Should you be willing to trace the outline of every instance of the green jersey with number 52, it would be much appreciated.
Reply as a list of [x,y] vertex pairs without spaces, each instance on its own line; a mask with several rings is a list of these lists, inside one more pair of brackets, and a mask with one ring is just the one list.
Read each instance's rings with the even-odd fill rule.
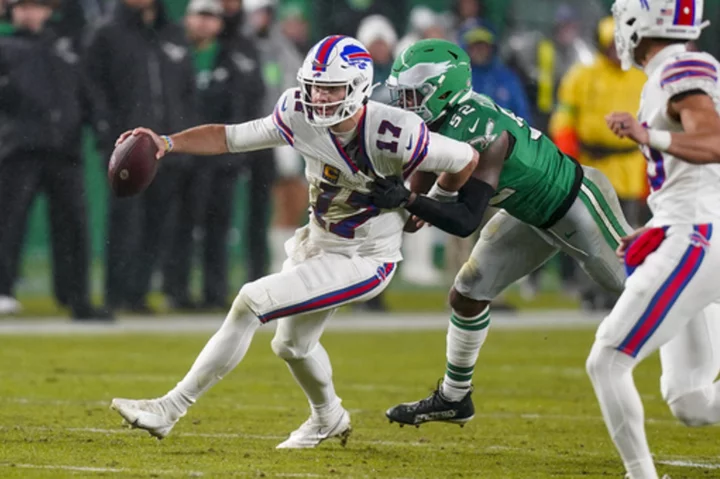
[[490,204],[495,207],[504,209],[511,215],[524,222],[537,227],[547,227],[558,218],[553,214],[567,204],[568,197],[576,193],[574,187],[581,178],[582,172],[580,166],[568,156],[564,155],[546,135],[528,125],[526,121],[493,102],[489,97],[472,92],[466,100],[460,102],[450,110],[438,132],[453,139],[470,143],[481,153],[504,130],[513,137],[514,141],[503,166],[497,191]]

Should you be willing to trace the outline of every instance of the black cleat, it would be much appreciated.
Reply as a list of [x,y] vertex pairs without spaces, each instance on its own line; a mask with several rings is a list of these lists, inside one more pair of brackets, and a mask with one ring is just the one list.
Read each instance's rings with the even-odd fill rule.
[[418,426],[427,422],[448,422],[462,426],[474,417],[474,406],[471,397],[472,389],[468,392],[462,400],[455,402],[449,401],[444,398],[440,391],[440,385],[429,397],[416,402],[400,404],[386,411],[386,416],[390,421],[399,423],[401,427],[405,424]]

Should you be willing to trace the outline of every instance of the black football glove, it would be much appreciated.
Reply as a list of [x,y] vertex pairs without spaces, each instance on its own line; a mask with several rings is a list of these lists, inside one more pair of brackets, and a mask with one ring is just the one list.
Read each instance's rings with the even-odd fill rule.
[[382,209],[394,209],[403,207],[408,203],[411,193],[405,186],[401,177],[397,176],[391,176],[386,178],[378,178],[370,184],[370,198],[373,205]]

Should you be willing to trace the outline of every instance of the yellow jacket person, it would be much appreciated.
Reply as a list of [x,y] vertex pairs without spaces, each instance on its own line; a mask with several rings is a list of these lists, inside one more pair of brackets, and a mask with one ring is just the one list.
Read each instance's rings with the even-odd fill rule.
[[598,41],[601,51],[591,65],[576,64],[563,78],[558,94],[559,104],[551,119],[550,132],[553,139],[564,152],[578,159],[582,164],[598,169],[607,175],[617,192],[618,196],[629,210],[625,212],[631,223],[639,221],[637,209],[639,200],[644,199],[646,193],[645,160],[635,144],[628,139],[618,139],[606,126],[604,116],[613,111],[637,111],[643,85],[647,79],[641,70],[622,71],[615,49],[613,37],[614,24],[611,16],[600,21],[598,28]]

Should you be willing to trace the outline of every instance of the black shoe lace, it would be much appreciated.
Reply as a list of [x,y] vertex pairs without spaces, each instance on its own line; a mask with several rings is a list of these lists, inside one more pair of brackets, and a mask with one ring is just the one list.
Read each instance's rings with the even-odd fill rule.
[[439,380],[436,388],[431,395],[419,401],[416,406],[415,410],[422,409],[429,409],[434,410],[438,406],[443,406],[446,401],[444,399],[441,394],[440,387],[443,379]]

